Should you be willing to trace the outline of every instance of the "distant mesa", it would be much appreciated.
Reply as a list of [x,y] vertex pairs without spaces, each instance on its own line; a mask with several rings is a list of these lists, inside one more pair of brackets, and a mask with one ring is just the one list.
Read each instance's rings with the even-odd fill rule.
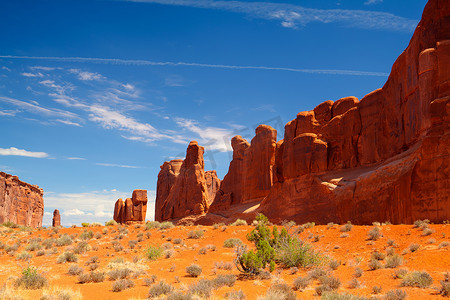
[[147,190],[138,189],[140,190],[134,190],[132,194],[132,198],[127,198],[124,202],[122,199],[118,199],[115,204],[114,213],[114,220],[119,223],[124,224],[134,223],[139,222],[144,222],[145,220],[147,208]]
[[19,225],[33,227],[38,227],[42,226],[42,222],[44,210],[44,201],[43,199],[44,191],[37,186],[21,181],[18,177],[0,171],[0,223],[11,222]]
[[250,143],[240,136],[232,138],[233,158],[224,179],[220,181],[214,171],[204,172],[203,149],[196,141],[189,144],[185,160],[173,160],[162,165],[158,176],[155,220],[171,220],[207,224],[230,221],[240,218],[251,220],[259,211],[269,217],[272,222],[291,220],[301,223],[312,221],[323,224],[330,222],[341,223],[350,221],[356,224],[370,224],[375,221],[389,221],[395,224],[413,222],[419,219],[428,219],[435,223],[450,219],[450,7],[448,0],[430,0],[408,46],[395,62],[385,85],[362,98],[347,97],[334,101],[329,100],[317,105],[312,111],[301,112],[285,126],[284,140],[276,141],[276,130],[266,125],[259,125]]
[[61,218],[60,213],[58,209],[55,209],[53,213],[52,226],[54,227],[61,226]]

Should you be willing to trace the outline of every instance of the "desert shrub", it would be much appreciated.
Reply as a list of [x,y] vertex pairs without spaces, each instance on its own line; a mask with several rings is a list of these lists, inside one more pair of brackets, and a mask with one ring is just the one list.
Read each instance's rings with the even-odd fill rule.
[[407,276],[408,271],[405,269],[399,269],[394,271],[394,276],[393,274],[394,279],[401,279],[405,277],[406,274]]
[[80,300],[83,298],[80,292],[68,288],[54,287],[49,288],[51,289],[44,288],[42,296],[38,299],[41,300]]
[[197,277],[202,273],[202,269],[199,265],[195,264],[192,264],[187,267],[186,268],[186,272],[190,275],[188,276]]
[[247,222],[245,220],[241,219],[237,219],[237,220],[229,225],[234,226],[242,226],[247,225]]
[[401,286],[410,286],[414,287],[425,288],[431,285],[433,281],[432,277],[426,272],[422,271],[414,271],[410,273],[409,273],[405,276],[404,277],[401,283]]
[[282,238],[279,243],[279,247],[276,248],[275,257],[276,261],[280,263],[286,267],[310,267],[315,265],[319,265],[323,261],[323,257],[319,253],[314,251],[313,247],[309,244],[304,242],[295,236],[291,238]]
[[98,256],[93,256],[89,258],[85,263],[87,265],[96,263],[100,262],[100,260]]
[[130,240],[129,239],[128,244],[131,249],[134,249],[136,245],[138,242],[137,240]]
[[233,248],[239,245],[243,245],[243,243],[241,239],[237,238],[230,238],[226,240],[225,240],[223,244],[223,247],[228,248]]
[[204,279],[202,279],[196,284],[190,285],[189,288],[189,294],[199,297],[202,299],[206,299],[210,298],[212,293],[213,287],[214,287],[212,282],[208,280]]
[[306,288],[310,283],[311,279],[307,276],[305,277],[297,277],[293,282],[293,289],[296,290],[302,290]]
[[341,264],[341,262],[337,260],[332,259],[329,263],[329,267],[333,270],[336,270]]
[[381,230],[379,227],[373,227],[368,233],[368,238],[369,240],[373,240],[375,241],[379,239],[382,235]]
[[112,287],[112,291],[115,292],[119,292],[121,291],[135,286],[134,282],[132,280],[128,279],[120,279],[113,282]]
[[175,255],[175,251],[172,249],[166,249],[168,250],[164,250],[163,254],[164,258],[168,259],[173,257]]
[[105,226],[113,226],[119,224],[114,220],[110,220],[105,222]]
[[17,242],[12,245],[8,245],[4,247],[6,253],[13,252],[17,251],[20,246],[20,243]]
[[413,252],[417,251],[420,247],[420,245],[415,243],[414,243],[410,245],[409,244],[409,249],[412,253]]
[[327,225],[327,229],[329,229],[333,228],[335,224],[333,222],[329,222]]
[[95,239],[101,239],[102,238],[102,234],[99,232],[97,232],[94,236]]
[[42,246],[39,242],[33,241],[35,242],[32,242],[24,248],[26,249],[24,250],[30,251],[34,251],[39,250],[43,247]]
[[284,283],[275,283],[270,286],[266,293],[266,295],[258,299],[264,300],[275,299],[293,300],[297,299],[296,296],[295,292],[292,290],[290,286]]
[[200,239],[204,234],[203,230],[192,230],[188,232],[188,238],[191,239]]
[[247,298],[242,290],[237,290],[239,291],[230,291],[228,292],[224,295],[225,299],[232,300],[243,300]]
[[407,295],[405,291],[398,289],[394,290],[392,290],[387,292],[384,298],[386,300],[401,300],[406,299]]
[[150,286],[156,282],[157,276],[158,275],[152,275],[152,276],[148,278],[144,278],[144,283],[146,286]]
[[55,243],[55,239],[51,238],[43,240],[41,244],[42,244],[42,245],[45,249],[49,249],[52,248],[54,243]]
[[183,243],[183,240],[180,238],[176,238],[173,240],[173,244],[174,244],[178,245]]
[[174,289],[174,287],[169,284],[168,284],[163,281],[159,281],[159,282],[151,287],[149,291],[148,297],[150,298],[154,298],[158,297],[162,295],[167,295],[171,293]]
[[132,271],[132,270],[126,267],[122,268],[120,268],[114,269],[108,272],[107,274],[111,280],[125,279],[129,277],[131,275]]
[[26,261],[31,259],[32,258],[32,254],[27,252],[28,251],[22,251],[21,253],[17,254],[16,258],[19,260],[24,260]]
[[47,280],[45,276],[39,273],[38,272],[37,268],[31,266],[27,266],[29,267],[22,269],[22,273],[21,277],[17,278],[14,283],[16,287],[22,287],[26,289],[39,289],[47,285]]
[[377,294],[381,293],[382,289],[382,287],[380,286],[373,286],[372,289],[371,293],[373,294]]
[[80,224],[83,226],[81,227],[89,227],[90,225],[90,223],[84,222]]
[[391,239],[388,239],[387,241],[387,245],[392,247],[395,246],[395,240]]
[[149,259],[150,260],[155,260],[161,257],[163,251],[162,248],[158,247],[150,246],[145,251],[145,257]]
[[90,282],[90,274],[88,273],[82,273],[78,275],[78,282],[82,284]]
[[71,262],[77,262],[78,260],[78,258],[76,254],[72,252],[67,251],[63,253],[58,257],[57,262],[58,264],[62,263]]
[[90,229],[89,231],[85,230],[79,235],[79,238],[82,240],[88,240],[92,239],[94,235],[92,231]]
[[44,250],[40,250],[36,252],[36,256],[42,256],[46,253],[45,252]]
[[434,231],[432,229],[428,228],[424,228],[422,234],[423,236],[427,236],[431,235]]
[[68,274],[73,275],[79,275],[84,272],[83,268],[75,264],[71,265],[70,265],[68,269]]
[[444,297],[450,297],[450,275],[447,271],[447,273],[444,279],[440,281],[441,286],[439,289],[439,294]]
[[233,287],[236,281],[236,276],[232,274],[220,274],[222,275],[218,275],[214,280],[213,278],[213,285],[217,288],[224,286]]
[[161,227],[161,223],[157,221],[150,221],[145,224],[145,230],[146,230],[155,229],[153,228],[159,229]]
[[438,247],[440,249],[441,248],[448,247],[450,244],[449,242],[445,241],[443,242],[441,242]]
[[63,235],[57,239],[56,238],[55,245],[58,247],[63,246],[67,246],[72,244],[73,242],[71,237],[66,234]]
[[113,249],[117,252],[119,252],[123,250],[124,248],[119,242],[115,241],[113,241]]
[[392,247],[390,247],[386,249],[386,254],[387,256],[391,256],[395,254],[395,249]]
[[87,241],[82,241],[78,243],[74,249],[74,253],[79,254],[83,254],[87,252],[90,248],[90,246]]
[[231,270],[233,269],[233,264],[230,262],[216,262],[215,261],[214,266],[216,269]]
[[389,256],[386,259],[385,268],[395,268],[403,264],[403,259],[400,255],[396,254]]
[[347,232],[351,231],[353,226],[349,220],[345,225],[343,225],[340,229],[341,232]]
[[160,228],[161,229],[169,229],[175,227],[173,223],[169,221],[164,221],[166,222],[162,222]]
[[363,270],[361,268],[357,267],[356,269],[355,267],[355,271],[354,276],[357,278],[361,277],[363,273]]
[[173,245],[169,242],[167,242],[163,244],[162,243],[161,248],[164,250],[173,248]]
[[308,278],[313,279],[318,279],[323,276],[327,276],[328,274],[328,273],[325,269],[321,268],[315,268],[310,271],[307,272],[307,274]]
[[368,264],[369,269],[371,270],[375,270],[383,268],[383,266],[380,261],[375,259],[371,259]]
[[92,272],[91,271],[90,276],[91,281],[95,283],[102,282],[105,280],[105,273],[101,272]]
[[374,251],[371,256],[371,259],[382,260],[386,259],[385,258],[385,255],[381,252],[377,251]]
[[19,228],[19,225],[16,224],[11,221],[6,221],[8,222],[5,222],[1,225],[8,228]]
[[360,282],[355,278],[353,278],[349,283],[349,288],[352,289],[359,288],[360,286]]
[[427,228],[430,223],[431,222],[427,219],[423,220],[416,220],[414,223],[414,228],[419,228],[424,229],[422,228]]

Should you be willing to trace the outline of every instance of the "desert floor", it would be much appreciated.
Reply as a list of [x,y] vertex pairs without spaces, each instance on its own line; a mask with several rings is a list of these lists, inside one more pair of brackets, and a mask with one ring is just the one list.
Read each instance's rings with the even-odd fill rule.
[[[271,278],[244,278],[234,265],[235,249],[224,247],[224,241],[230,238],[239,238],[252,249],[253,244],[246,239],[246,234],[256,227],[250,225],[236,226],[178,226],[167,229],[154,228],[147,230],[145,224],[68,228],[9,228],[0,226],[0,284],[3,288],[0,297],[9,293],[25,299],[38,299],[51,288],[59,287],[81,293],[83,299],[146,299],[152,286],[162,280],[185,293],[189,290],[189,286],[197,283],[202,279],[214,279],[220,274],[234,274],[238,278],[232,287],[224,286],[213,290],[212,299],[226,299],[227,292],[241,290],[249,300],[265,296],[270,286],[278,282],[283,282],[292,287],[293,281],[300,276],[304,277],[313,268],[301,268],[293,275],[293,270],[277,265],[277,269],[271,273]],[[335,291],[341,294],[348,293],[361,296],[382,298],[388,291],[397,289],[405,291],[408,299],[446,299],[439,294],[440,282],[450,269],[450,224],[430,224],[427,230],[408,225],[380,225],[382,237],[374,241],[368,239],[368,232],[375,226],[353,226],[349,232],[341,232],[342,225],[330,225],[311,226],[296,235],[313,246],[315,250],[328,257],[321,266],[340,280],[341,286]],[[48,286],[42,289],[30,290],[14,286],[15,280],[21,276],[21,269],[34,265],[48,280]],[[107,273],[121,264],[110,265],[119,258],[123,258],[122,265],[134,270],[129,275],[135,286],[118,292],[112,292],[113,281]],[[403,279],[395,278],[394,273],[400,269],[411,271],[426,271],[433,279],[432,285],[426,288],[400,286]],[[383,268],[370,271],[369,262],[374,251],[385,253],[391,246],[403,259],[403,264],[395,268]],[[87,273],[92,269],[105,274],[104,282],[80,284],[78,275],[69,275],[68,268],[76,264]],[[298,299],[320,299],[315,290],[319,283],[315,279],[303,291],[294,291]],[[161,247],[167,250],[159,259],[147,260],[145,250],[150,246]],[[66,251],[76,251],[77,262],[57,263],[58,257]],[[56,239],[65,234],[69,235],[73,241],[71,245],[57,246],[45,240]],[[194,263],[202,267],[202,273],[198,278],[187,276],[186,267]],[[188,238],[190,231],[203,230],[203,236],[199,238]],[[145,279],[157,275],[155,284],[146,285]],[[334,270],[329,266],[334,259],[341,264]],[[374,286],[381,287],[381,292],[376,295],[372,293]],[[354,275],[357,268],[362,269],[362,275],[358,278]],[[86,247],[78,246],[85,240],[90,246]],[[295,232],[299,225],[289,228],[289,232]],[[421,245],[412,253],[413,244]],[[16,250],[14,246],[19,240],[21,245]],[[98,263],[94,262],[93,256],[98,256]],[[220,268],[228,265],[232,270]],[[383,266],[386,260],[381,260]]]

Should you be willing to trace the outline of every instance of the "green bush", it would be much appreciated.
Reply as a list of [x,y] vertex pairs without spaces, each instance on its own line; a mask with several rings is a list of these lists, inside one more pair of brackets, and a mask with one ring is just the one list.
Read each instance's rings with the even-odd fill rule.
[[296,237],[292,237],[294,238],[282,239],[279,245],[276,249],[275,260],[280,263],[286,268],[293,267],[310,267],[316,265],[318,265],[323,262],[323,257],[319,253],[314,251],[313,247],[309,244],[302,241]]
[[27,266],[29,267],[22,269],[22,276],[15,280],[15,286],[20,287],[22,287],[26,289],[39,289],[47,285],[47,281],[46,277],[41,274],[38,273],[37,268],[31,266]]
[[202,274],[202,269],[199,265],[195,264],[192,264],[187,267],[186,266],[186,271],[189,275],[189,276],[193,277],[197,277]]
[[84,222],[80,224],[83,226],[81,227],[89,227],[90,225],[90,223]]
[[247,225],[247,222],[245,220],[241,219],[237,219],[236,221],[230,224],[230,226],[242,226]]
[[414,271],[410,273],[409,272],[406,276],[405,275],[401,284],[403,286],[409,286],[423,288],[429,287],[432,284],[433,280],[431,276],[426,272],[422,271]]
[[119,224],[114,220],[110,220],[106,222],[105,221],[105,226],[113,226]]
[[159,247],[149,246],[145,251],[145,257],[149,259],[150,260],[155,260],[162,256],[162,252],[163,254],[163,249]]
[[223,246],[223,247],[228,248],[233,248],[239,245],[243,245],[243,243],[241,239],[237,238],[230,238],[226,240],[225,239]]
[[155,229],[153,228],[159,229],[161,227],[161,223],[157,221],[150,221],[145,224],[145,230],[146,230]]
[[175,227],[173,223],[169,221],[164,221],[166,222],[162,222],[160,225],[160,229],[169,229]]
[[4,222],[2,225],[2,226],[10,228],[19,228],[19,225],[16,224],[11,221],[6,221],[8,222]]

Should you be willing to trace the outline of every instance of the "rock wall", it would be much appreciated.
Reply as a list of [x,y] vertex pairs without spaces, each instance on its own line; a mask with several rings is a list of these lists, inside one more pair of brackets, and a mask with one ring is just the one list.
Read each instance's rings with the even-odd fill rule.
[[145,220],[147,208],[147,190],[138,190],[134,190],[131,198],[127,198],[124,202],[122,199],[118,199],[115,204],[114,213],[114,220],[119,223],[123,223],[144,222]]
[[29,184],[20,180],[17,176],[13,176],[0,171],[0,223],[2,223],[10,221],[19,225],[34,227],[38,227],[42,226],[42,221],[44,209],[43,192],[38,186]]
[[[246,212],[262,212],[274,222],[293,220],[300,223],[311,221],[322,223],[351,221],[358,224],[369,224],[375,221],[390,221],[394,223],[411,223],[418,219],[429,219],[435,223],[450,219],[450,0],[430,0],[407,48],[394,63],[389,78],[383,87],[368,94],[360,100],[354,97],[348,97],[333,101],[325,101],[310,111],[298,113],[295,119],[285,125],[284,139],[276,143],[276,130],[264,125],[259,126],[250,144],[240,136],[232,138],[233,158],[207,215],[196,221],[206,223],[217,217],[230,218],[226,212],[237,211],[236,207],[244,207],[239,218],[245,218]],[[204,201],[203,189],[182,190],[171,187],[169,210],[164,212],[166,219],[185,217],[199,211],[178,209],[175,215],[170,210],[182,206],[184,199],[190,199],[190,204]],[[243,204],[260,202],[256,211]],[[167,193],[167,189],[162,181],[161,189]],[[200,175],[202,170],[195,169]],[[160,183],[158,175],[158,192]]]
[[61,218],[60,213],[58,209],[55,209],[53,213],[52,226],[54,227],[61,226]]

